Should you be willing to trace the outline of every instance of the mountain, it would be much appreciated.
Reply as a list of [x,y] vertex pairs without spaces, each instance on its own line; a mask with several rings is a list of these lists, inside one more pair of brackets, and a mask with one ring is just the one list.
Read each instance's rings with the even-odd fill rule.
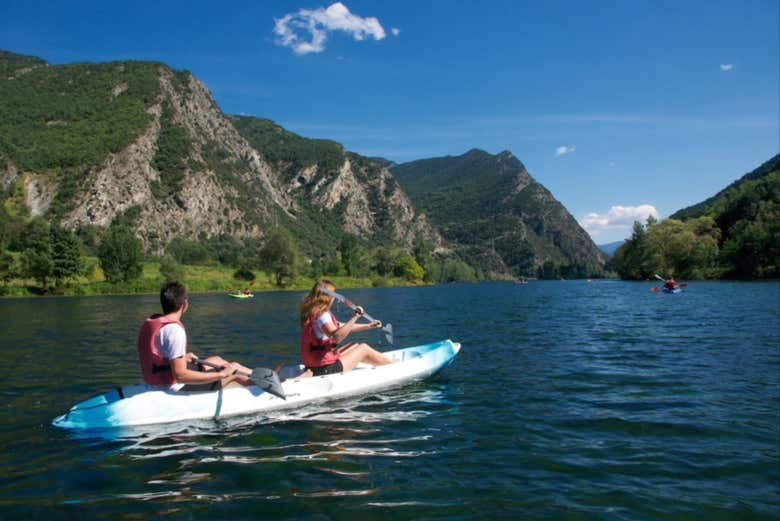
[[563,276],[586,276],[600,272],[606,258],[576,221],[546,188],[532,178],[519,160],[508,151],[493,155],[476,148],[462,155],[420,160],[394,166],[390,169],[417,208],[426,214],[448,242],[454,243],[460,253],[474,264],[484,267],[493,276],[534,275],[545,266],[558,266]]
[[363,157],[330,140],[303,138],[264,118],[224,115],[206,87],[186,70],[174,70],[162,63],[132,61],[51,65],[39,58],[0,51],[0,243],[10,221],[18,237],[22,224],[35,216],[95,239],[112,223],[128,224],[150,254],[169,252],[172,242],[182,239],[202,243],[227,239],[249,245],[261,244],[277,226],[288,231],[305,255],[322,263],[338,257],[339,244],[354,244],[374,252],[383,247],[375,263],[384,262],[383,274],[397,269],[386,257],[416,252],[420,261],[434,267],[439,262],[442,281],[469,275],[469,265],[490,278],[534,275],[571,277],[598,274],[606,258],[553,195],[531,177],[517,158],[507,151],[494,156],[475,149],[459,157],[434,158],[398,165],[385,159]]
[[176,71],[161,63],[139,62],[86,63],[52,66],[38,58],[0,51],[0,201],[5,212],[23,220],[37,215],[71,229],[103,229],[116,221],[130,222],[149,252],[161,253],[174,238],[198,240],[227,235],[240,240],[263,238],[275,225],[288,229],[306,254],[334,250],[345,233],[355,235],[367,245],[394,244],[408,250],[419,233],[437,247],[442,238],[415,209],[384,163],[353,154],[335,142],[302,138],[267,120],[224,115],[206,87],[187,71]]
[[622,240],[609,243],[597,245],[600,250],[610,257],[614,255],[616,250],[625,243],[625,240]]

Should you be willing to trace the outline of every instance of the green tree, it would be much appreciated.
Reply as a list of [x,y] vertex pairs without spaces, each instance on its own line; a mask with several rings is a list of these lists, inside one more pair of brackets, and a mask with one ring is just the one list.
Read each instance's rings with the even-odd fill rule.
[[74,233],[69,230],[56,226],[52,226],[50,230],[53,263],[52,270],[52,275],[56,281],[56,285],[60,286],[65,279],[79,276],[82,270],[81,263],[81,243]]
[[418,231],[415,236],[412,251],[414,258],[420,266],[424,266],[432,261],[432,248],[430,243],[426,241],[422,233]]
[[371,260],[367,250],[361,245],[357,237],[349,234],[345,234],[340,243],[338,248],[341,255],[341,261],[348,275],[354,277],[366,276],[370,271]]
[[404,256],[404,252],[401,248],[393,247],[379,247],[374,252],[374,269],[378,275],[385,277],[391,275],[398,259]]
[[645,280],[653,277],[654,273],[658,271],[663,271],[659,258],[660,252],[651,251],[651,245],[648,238],[648,230],[655,225],[655,220],[648,219],[648,229],[643,226],[639,221],[634,221],[632,236],[615,253],[615,263],[616,269],[621,278],[631,280]]
[[170,242],[166,248],[166,253],[171,256],[179,263],[190,265],[198,265],[206,263],[209,258],[209,251],[204,245],[197,241],[190,240],[177,237]]
[[160,260],[160,264],[159,271],[165,282],[175,281],[180,282],[184,282],[184,271],[181,265],[170,255],[165,255]]
[[442,269],[442,275],[441,282],[472,282],[477,280],[477,275],[473,267],[461,260],[455,259],[449,259],[444,262]]
[[755,221],[741,220],[736,222],[729,231],[731,236],[723,245],[721,257],[727,271],[727,276],[741,278],[780,278],[780,205],[772,201],[762,201],[758,206]]
[[52,277],[54,265],[52,246],[51,242],[49,225],[39,219],[35,219],[25,226],[21,241],[22,249],[22,275],[36,279],[44,289],[48,286],[48,280]]
[[282,287],[292,282],[298,274],[299,253],[290,233],[282,228],[279,228],[272,232],[260,253],[260,260],[262,267],[272,273],[278,286]]
[[127,282],[139,278],[142,272],[142,265],[143,251],[141,242],[135,237],[131,229],[121,225],[119,226],[111,226],[105,231],[98,248],[98,257],[105,276],[109,282],[114,283],[122,281]]
[[556,263],[551,260],[546,260],[539,269],[538,275],[540,279],[555,279],[560,278],[561,274],[560,271],[560,267]]
[[7,286],[9,282],[15,278],[18,274],[17,264],[14,257],[9,252],[2,251],[0,254],[0,279],[3,283],[3,289]]
[[246,260],[242,260],[239,265],[239,268],[234,272],[233,277],[238,280],[245,281],[252,281],[256,278],[254,274]]
[[396,260],[393,271],[396,276],[402,277],[409,281],[415,282],[423,280],[425,274],[424,269],[420,265],[415,258],[407,255],[401,257]]
[[0,204],[0,251],[4,250],[9,239],[9,235],[8,224],[9,218],[2,204]]

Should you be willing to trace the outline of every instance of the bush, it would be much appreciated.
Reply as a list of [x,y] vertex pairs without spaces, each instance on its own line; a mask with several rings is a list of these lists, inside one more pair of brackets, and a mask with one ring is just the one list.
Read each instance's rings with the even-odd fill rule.
[[182,282],[184,281],[184,272],[182,267],[172,256],[167,255],[161,258],[159,271],[165,282],[175,281]]
[[166,253],[171,256],[177,261],[182,264],[191,265],[201,265],[206,263],[209,259],[209,250],[199,242],[180,238],[176,238],[169,243],[166,249]]
[[410,256],[404,256],[397,259],[394,266],[393,271],[396,276],[404,278],[409,281],[414,282],[422,280],[425,274],[424,270],[414,258]]
[[255,274],[245,265],[240,267],[233,275],[234,278],[238,280],[251,281],[255,279]]

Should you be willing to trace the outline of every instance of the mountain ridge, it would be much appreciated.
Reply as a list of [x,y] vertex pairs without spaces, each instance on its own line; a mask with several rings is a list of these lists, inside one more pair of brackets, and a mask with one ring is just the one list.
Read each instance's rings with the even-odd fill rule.
[[[592,242],[555,198],[531,178],[518,158],[507,150],[493,156],[475,148],[460,156],[419,160],[423,162],[438,161],[453,177],[449,184],[469,195],[457,200],[461,218],[437,222],[410,195],[396,172],[410,169],[382,158],[367,158],[351,152],[335,141],[300,137],[268,119],[224,114],[205,85],[188,72],[154,62],[123,61],[92,64],[50,65],[40,58],[0,51],[0,186],[3,205],[17,219],[44,218],[74,230],[93,229],[97,233],[118,221],[129,223],[150,253],[163,254],[173,239],[202,240],[227,235],[239,240],[263,240],[275,226],[289,230],[307,256],[336,255],[339,242],[352,235],[367,247],[399,247],[410,253],[422,238],[436,254],[465,259],[490,276],[505,277],[537,270],[546,262],[587,265],[588,272],[597,272],[604,259],[592,251],[583,255],[573,250],[597,250]],[[470,219],[476,212],[482,226],[500,221],[501,234],[478,237],[491,241],[490,249],[465,238],[475,229]],[[501,215],[486,211],[485,202],[518,208],[526,204],[525,210]],[[549,237],[526,229],[550,227],[549,217],[556,223]],[[440,187],[434,181],[429,192],[441,195]],[[522,193],[522,201],[506,201]],[[416,198],[427,189],[417,187]]]

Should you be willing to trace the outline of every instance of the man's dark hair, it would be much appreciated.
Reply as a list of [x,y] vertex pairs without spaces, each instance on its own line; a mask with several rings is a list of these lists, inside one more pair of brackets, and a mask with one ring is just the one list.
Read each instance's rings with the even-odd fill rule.
[[164,314],[172,313],[177,311],[181,308],[188,296],[186,288],[182,283],[176,282],[167,282],[162,288],[160,294],[160,300],[162,308]]

